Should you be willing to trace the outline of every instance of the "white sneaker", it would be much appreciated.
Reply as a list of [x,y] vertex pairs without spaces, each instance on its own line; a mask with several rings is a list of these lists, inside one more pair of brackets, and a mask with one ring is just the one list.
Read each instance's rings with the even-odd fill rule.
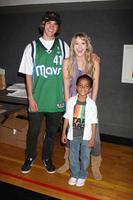
[[83,179],[79,178],[76,183],[76,186],[80,187],[84,185],[86,180],[87,179]]
[[77,179],[73,177],[71,177],[68,182],[69,185],[76,185],[77,181]]

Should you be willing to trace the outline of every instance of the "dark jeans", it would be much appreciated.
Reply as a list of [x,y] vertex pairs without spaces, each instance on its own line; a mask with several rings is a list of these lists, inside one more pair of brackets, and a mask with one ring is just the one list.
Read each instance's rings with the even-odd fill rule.
[[101,142],[100,137],[99,124],[97,124],[96,135],[96,139],[95,146],[92,148],[91,153],[92,156],[97,156],[101,155]]
[[42,154],[42,160],[51,159],[52,159],[53,150],[54,146],[55,139],[57,135],[58,131],[58,129],[61,125],[61,122],[63,113],[47,113],[39,112],[29,112],[29,127],[27,135],[26,146],[26,156],[30,157],[34,159],[35,159],[36,155],[36,150],[38,138],[40,131],[41,123],[44,116],[45,116],[46,120],[46,131],[43,143]]

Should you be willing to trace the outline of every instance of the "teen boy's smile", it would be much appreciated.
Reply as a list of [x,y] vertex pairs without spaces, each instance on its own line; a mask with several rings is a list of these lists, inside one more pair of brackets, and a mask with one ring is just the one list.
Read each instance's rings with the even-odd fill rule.
[[55,36],[54,36],[58,29],[58,24],[54,21],[50,21],[46,22],[44,30],[44,37],[46,37],[46,39],[50,39],[48,40],[54,39]]

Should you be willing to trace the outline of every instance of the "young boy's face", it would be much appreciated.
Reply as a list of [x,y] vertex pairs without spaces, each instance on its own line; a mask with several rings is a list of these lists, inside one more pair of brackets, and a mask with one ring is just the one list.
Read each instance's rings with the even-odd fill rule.
[[76,87],[78,93],[82,96],[87,96],[87,94],[88,94],[90,89],[90,85],[89,81],[85,79],[81,79]]

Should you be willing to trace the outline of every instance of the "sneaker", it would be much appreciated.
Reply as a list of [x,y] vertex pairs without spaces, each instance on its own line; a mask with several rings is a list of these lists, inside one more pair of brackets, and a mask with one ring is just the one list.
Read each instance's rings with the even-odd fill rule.
[[28,157],[27,157],[24,164],[23,165],[21,169],[21,172],[25,174],[30,172],[33,162],[33,159]]
[[44,160],[43,162],[46,169],[48,173],[53,174],[51,173],[55,173],[55,166],[53,165],[51,160],[49,158],[48,160]]
[[76,183],[76,186],[79,187],[84,186],[86,179],[83,179],[79,178]]
[[76,185],[77,181],[77,179],[73,177],[71,177],[68,182],[69,185]]

